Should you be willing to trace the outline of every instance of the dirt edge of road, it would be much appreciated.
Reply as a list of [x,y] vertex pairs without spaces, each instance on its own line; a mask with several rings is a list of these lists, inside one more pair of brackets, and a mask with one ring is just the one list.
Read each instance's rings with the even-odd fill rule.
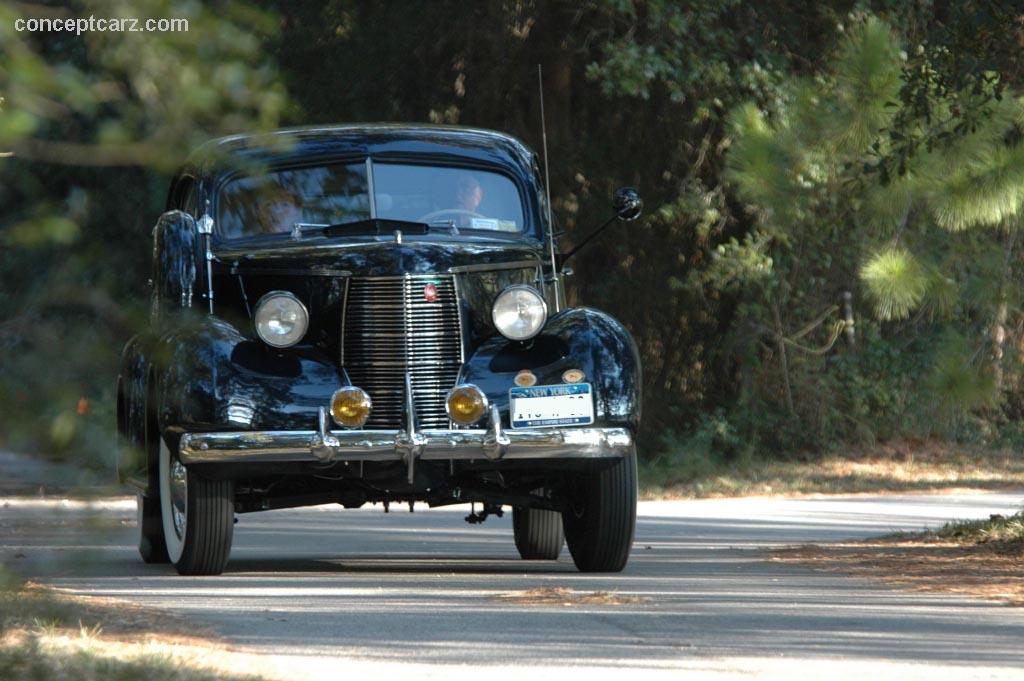
[[949,524],[937,531],[912,534],[900,534],[868,540],[825,545],[803,545],[771,551],[771,561],[799,564],[821,570],[878,580],[906,590],[966,595],[1018,607],[1024,606],[1024,512],[1011,516],[993,516],[987,521]]

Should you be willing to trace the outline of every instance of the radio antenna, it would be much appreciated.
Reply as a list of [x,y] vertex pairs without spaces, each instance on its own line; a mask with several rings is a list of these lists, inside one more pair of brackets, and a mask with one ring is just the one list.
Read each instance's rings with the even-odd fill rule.
[[552,274],[551,280],[554,286],[555,312],[561,311],[561,304],[559,288],[559,277],[555,249],[554,228],[552,216],[552,205],[550,189],[550,182],[544,101],[542,66],[539,62],[537,66],[538,76],[538,83],[540,98],[540,105],[542,136],[542,145],[544,161],[546,202],[548,229],[548,236]]

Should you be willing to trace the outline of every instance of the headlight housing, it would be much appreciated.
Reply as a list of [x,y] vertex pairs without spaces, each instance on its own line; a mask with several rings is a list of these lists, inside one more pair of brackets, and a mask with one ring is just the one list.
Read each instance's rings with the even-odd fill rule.
[[547,309],[545,301],[537,290],[530,286],[521,284],[508,287],[497,296],[492,308],[492,319],[498,331],[509,340],[524,341],[534,337],[542,330],[547,318]]
[[273,291],[263,296],[256,305],[254,317],[256,332],[265,343],[276,348],[286,348],[298,343],[304,336],[308,328],[309,317],[306,308],[296,296],[286,291]]

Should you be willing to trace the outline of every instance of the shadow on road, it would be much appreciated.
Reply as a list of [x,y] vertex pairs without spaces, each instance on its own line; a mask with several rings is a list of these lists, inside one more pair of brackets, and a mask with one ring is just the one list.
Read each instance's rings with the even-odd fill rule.
[[[69,532],[65,525],[49,525],[5,537],[0,552],[26,556],[12,561],[62,587],[173,610],[208,625],[236,645],[251,645],[267,651],[451,664],[506,664],[576,663],[670,667],[683,657],[851,657],[916,662],[1017,667],[1024,664],[1024,613],[971,600],[897,592],[858,580],[762,561],[762,549],[771,546],[871,534],[919,526],[935,516],[922,501],[902,514],[858,500],[850,507],[807,500],[777,504],[772,514],[756,504],[730,506],[724,501],[657,507],[641,516],[631,562],[622,575],[578,574],[565,551],[558,562],[518,561],[507,516],[477,528],[463,524],[460,512],[443,510],[404,515],[308,509],[242,516],[228,572],[216,578],[181,578],[168,566],[146,566],[136,558],[132,523],[110,524],[102,531]],[[543,587],[567,588],[579,592],[605,591],[635,598],[624,604],[539,604],[518,601],[510,595]]]

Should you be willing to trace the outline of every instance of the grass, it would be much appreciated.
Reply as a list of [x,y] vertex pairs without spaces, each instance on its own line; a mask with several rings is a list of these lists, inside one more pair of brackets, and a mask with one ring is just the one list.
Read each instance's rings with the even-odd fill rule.
[[265,677],[245,671],[258,669],[258,663],[223,649],[192,626],[146,609],[121,602],[73,596],[22,581],[0,566],[0,679],[7,681],[46,679],[74,681],[260,681]]
[[85,630],[77,635],[73,633],[23,631],[5,637],[0,645],[0,678],[7,680],[64,679],[70,681],[140,681],[220,681],[226,679],[254,679],[258,677],[236,675],[205,667],[194,657],[185,658],[181,651],[169,646],[154,643],[140,644],[113,643]]
[[1014,452],[935,441],[901,441],[807,460],[767,460],[753,455],[734,461],[724,461],[696,454],[690,462],[684,460],[645,462],[640,471],[641,494],[646,498],[657,499],[739,496],[862,493],[948,490],[955,489],[1001,489],[1024,486],[1024,458]]
[[1004,544],[1008,549],[1019,543],[1019,549],[1024,551],[1024,510],[1011,516],[993,515],[987,520],[965,521],[958,521],[949,523],[939,530],[921,534],[922,538],[946,539],[953,540],[962,544]]

